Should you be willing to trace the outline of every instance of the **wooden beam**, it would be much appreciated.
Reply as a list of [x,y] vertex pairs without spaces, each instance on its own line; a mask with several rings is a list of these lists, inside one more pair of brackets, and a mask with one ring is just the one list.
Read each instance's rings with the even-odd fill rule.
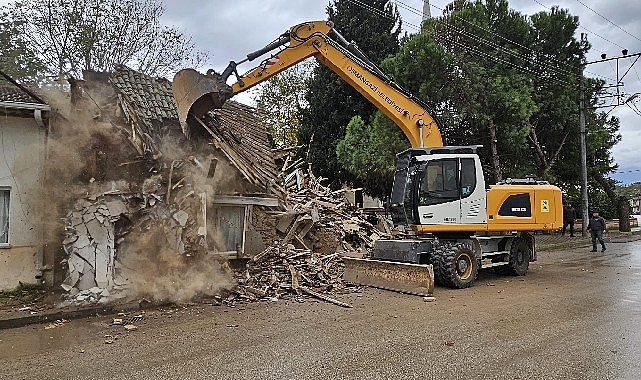
[[213,199],[213,204],[222,205],[251,205],[271,207],[278,207],[279,203],[278,198],[256,197],[235,196],[221,195],[215,195]]

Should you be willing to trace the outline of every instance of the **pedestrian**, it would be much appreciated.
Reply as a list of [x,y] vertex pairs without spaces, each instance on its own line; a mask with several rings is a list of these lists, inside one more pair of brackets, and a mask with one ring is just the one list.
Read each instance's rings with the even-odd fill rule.
[[571,204],[569,204],[564,208],[563,213],[564,222],[562,230],[562,235],[565,235],[566,229],[566,228],[569,224],[570,230],[570,236],[574,238],[574,221],[576,217],[576,211]]
[[605,252],[606,248],[603,238],[603,234],[606,228],[606,223],[604,217],[600,216],[598,211],[593,211],[591,220],[589,220],[588,229],[590,231],[592,240],[592,250],[589,252],[597,252],[597,239],[600,244],[602,248],[600,252]]

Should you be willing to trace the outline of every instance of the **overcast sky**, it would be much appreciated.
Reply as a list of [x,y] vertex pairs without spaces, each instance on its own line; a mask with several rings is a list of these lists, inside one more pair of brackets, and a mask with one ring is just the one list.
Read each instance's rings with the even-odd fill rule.
[[[166,6],[165,23],[178,26],[193,36],[198,49],[208,51],[210,55],[209,65],[218,71],[222,70],[230,60],[240,60],[248,53],[262,47],[293,25],[306,21],[326,19],[325,9],[330,1],[254,0],[215,0],[211,1],[193,0],[163,0]],[[510,0],[511,7],[529,15],[556,5],[569,10],[571,14],[579,16],[581,25],[580,32],[586,33],[593,47],[588,56],[588,61],[598,60],[603,52],[609,57],[619,57],[623,46],[630,54],[641,52],[641,2],[628,0]],[[614,148],[613,154],[621,170],[613,177],[625,182],[641,181],[641,154],[636,144],[641,143],[641,117],[626,105],[611,110],[611,115],[617,115],[621,120],[622,141]],[[423,0],[402,0],[397,2],[408,33],[416,33],[415,26],[420,25],[421,17],[417,13],[423,9]],[[616,83],[616,61],[589,65],[585,75],[599,77],[611,84]],[[631,94],[641,91],[641,58],[623,80],[622,91]],[[443,0],[430,0],[432,17],[442,15],[442,9],[451,1]],[[633,58],[619,60],[619,71],[621,75],[629,68]],[[241,66],[241,73],[252,67],[251,63]],[[249,102],[249,96],[240,96],[239,100]]]
[[[327,19],[325,10],[330,0],[158,0],[165,4],[166,9],[163,22],[167,25],[180,27],[183,31],[193,36],[197,49],[209,52],[210,58],[206,66],[198,69],[213,68],[220,72],[232,60],[240,60],[248,53],[261,48],[291,26],[306,21]],[[574,15],[579,16],[581,27],[578,32],[587,33],[588,39],[593,46],[588,56],[588,62],[598,60],[603,52],[609,57],[620,57],[622,48],[628,49],[630,54],[641,52],[641,1],[631,0],[510,0],[511,7],[528,15],[545,10],[554,5],[567,9]],[[614,148],[613,154],[620,167],[619,172],[614,174],[614,178],[626,182],[641,181],[641,149],[635,145],[641,142],[641,117],[624,104],[609,111],[621,119],[622,141]],[[421,20],[420,12],[423,7],[423,0],[396,0],[408,33],[414,33]],[[588,65],[586,75],[604,79],[609,84],[616,84],[616,61]],[[641,91],[641,58],[622,80],[624,86],[620,89],[630,95]],[[439,16],[449,0],[430,0],[432,16]],[[621,75],[629,69],[633,58],[619,60],[619,71]],[[251,97],[242,93],[237,100],[249,102]],[[247,64],[240,67],[240,73],[253,67]],[[9,0],[0,0],[0,4],[8,4]],[[637,105],[641,110],[641,101]]]

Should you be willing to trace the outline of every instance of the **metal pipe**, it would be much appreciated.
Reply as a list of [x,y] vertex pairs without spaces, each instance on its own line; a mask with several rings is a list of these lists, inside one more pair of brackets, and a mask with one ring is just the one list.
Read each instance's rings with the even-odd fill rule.
[[282,34],[279,39],[269,44],[263,48],[254,52],[247,54],[247,60],[251,61],[261,56],[266,53],[279,47],[284,45],[289,42],[291,38],[289,32],[285,32],[287,33]]

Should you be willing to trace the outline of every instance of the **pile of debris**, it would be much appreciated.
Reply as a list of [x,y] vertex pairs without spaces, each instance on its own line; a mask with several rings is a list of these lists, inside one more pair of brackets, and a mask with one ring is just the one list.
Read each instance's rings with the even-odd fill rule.
[[[82,121],[79,125],[88,123],[88,140],[79,142],[87,162],[78,163],[82,173],[70,179],[81,181],[68,197],[76,201],[65,217],[64,263],[67,274],[62,286],[67,292],[67,303],[109,302],[127,296],[177,301],[169,298],[173,291],[182,302],[191,296],[210,295],[224,286],[231,289],[227,301],[270,299],[306,294],[327,300],[326,294],[344,290],[342,254],[365,256],[376,240],[387,235],[386,224],[374,222],[347,201],[343,190],[333,191],[313,175],[305,159],[295,159],[295,149],[285,150],[281,157],[270,148],[265,126],[250,107],[232,102],[189,125],[188,141],[178,120],[170,83],[135,72],[125,67],[117,67],[115,73],[88,73],[82,91],[93,94],[74,106],[73,110],[85,108],[105,93],[103,105],[95,104],[100,117]],[[219,273],[226,265],[218,263],[234,256],[248,262],[244,269]],[[285,157],[285,165],[279,171],[274,162]],[[129,292],[134,286],[149,292]],[[228,281],[233,275],[237,281],[234,287]],[[125,258],[134,256],[134,265]]]
[[119,219],[121,214],[129,213],[125,204],[121,199],[104,198],[92,204],[88,201],[77,202],[76,208],[67,215],[65,228],[67,236],[63,242],[63,247],[68,256],[65,260],[68,267],[67,276],[61,287],[79,302],[87,301],[94,302],[100,299],[107,300],[114,286],[115,254],[115,246],[116,240],[114,223]]
[[[322,185],[323,178],[316,178],[308,167],[307,171],[298,167],[285,177],[286,199],[284,203],[287,210],[273,212],[278,222],[275,228],[282,238],[248,261],[246,269],[236,273],[238,287],[234,290],[238,298],[251,300],[262,299],[274,300],[287,296],[306,294],[346,307],[351,307],[322,293],[338,293],[346,287],[341,278],[345,268],[340,256],[346,254],[366,257],[377,239],[389,236],[385,230],[386,224],[383,220],[377,225],[372,224],[363,212],[346,201],[343,190],[336,191]],[[228,300],[233,302],[235,298],[233,294]]]
[[[178,186],[169,182],[174,191],[171,195],[161,174],[152,174],[135,185],[124,181],[115,181],[103,184],[93,183],[92,191],[75,201],[72,209],[65,217],[65,238],[62,244],[66,254],[63,264],[67,267],[67,275],[61,286],[67,293],[67,303],[105,303],[126,297],[132,276],[141,277],[143,272],[152,270],[152,263],[145,264],[144,260],[159,256],[162,250],[178,257],[186,258],[207,252],[205,218],[206,200],[202,193],[195,192],[188,182]],[[129,250],[138,258],[123,257],[123,252]],[[145,236],[159,230],[160,239]],[[134,268],[130,266],[136,260],[142,263]],[[172,174],[181,174],[174,166]],[[139,270],[145,265],[149,270]]]

